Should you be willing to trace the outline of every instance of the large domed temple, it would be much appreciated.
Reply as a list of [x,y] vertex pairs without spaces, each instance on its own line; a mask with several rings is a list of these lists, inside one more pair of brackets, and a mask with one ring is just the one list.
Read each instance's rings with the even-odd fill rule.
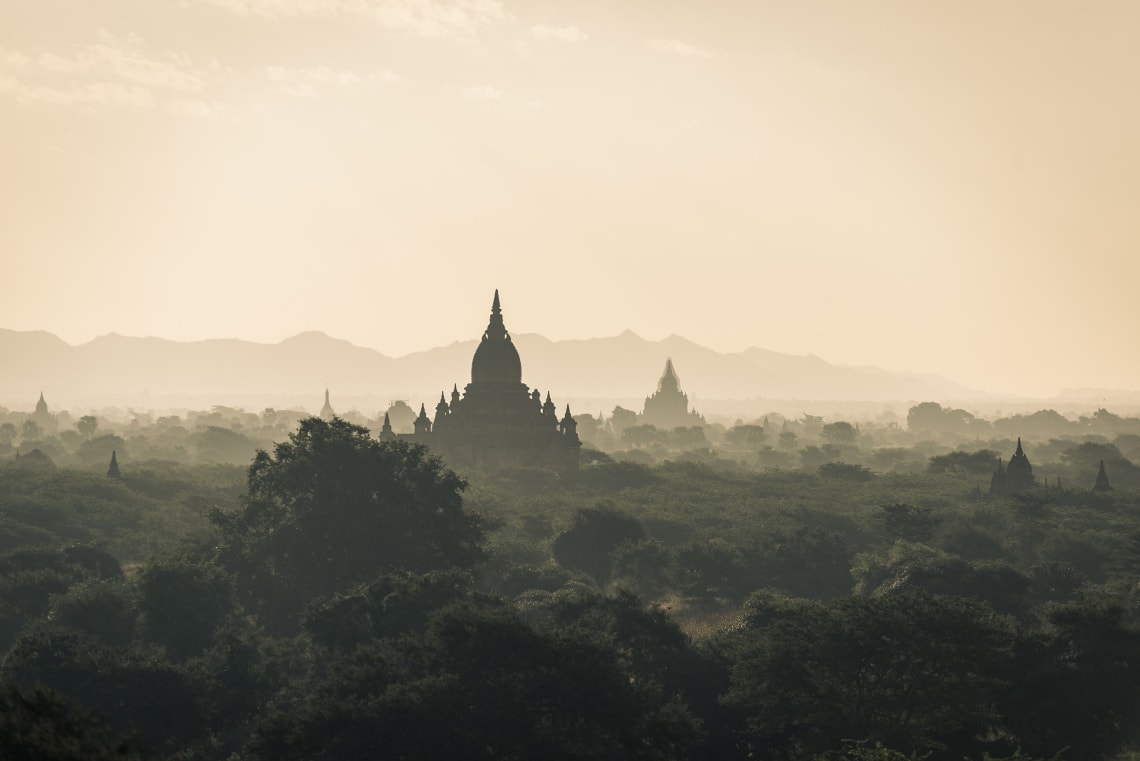
[[380,438],[389,440],[397,438],[425,444],[442,456],[449,466],[473,465],[492,466],[526,465],[568,470],[578,467],[580,443],[568,404],[561,419],[548,391],[544,402],[538,389],[531,390],[522,381],[522,362],[504,323],[498,293],[496,289],[488,325],[472,359],[471,378],[462,395],[454,385],[449,397],[442,391],[432,417],[422,404],[413,434],[395,434],[386,419]]

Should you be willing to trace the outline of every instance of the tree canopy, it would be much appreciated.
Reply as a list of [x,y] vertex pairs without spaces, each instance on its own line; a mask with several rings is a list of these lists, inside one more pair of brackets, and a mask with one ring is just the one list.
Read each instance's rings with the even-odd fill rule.
[[243,598],[270,602],[271,619],[282,624],[282,615],[295,624],[303,602],[314,597],[338,593],[392,570],[426,571],[439,568],[471,566],[480,556],[483,534],[477,517],[464,510],[461,494],[467,483],[420,446],[374,440],[366,429],[338,419],[327,421],[308,417],[286,442],[277,444],[272,455],[260,450],[248,470],[248,490],[240,509],[231,513],[216,511],[210,516],[222,531],[219,559],[235,576]]

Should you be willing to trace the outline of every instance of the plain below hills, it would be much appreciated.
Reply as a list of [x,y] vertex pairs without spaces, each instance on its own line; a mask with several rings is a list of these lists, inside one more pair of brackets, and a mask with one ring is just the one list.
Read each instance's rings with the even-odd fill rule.
[[[235,403],[317,407],[324,389],[331,388],[335,402],[399,398],[430,403],[457,384],[461,391],[470,378],[470,363],[478,340],[467,340],[395,358],[318,332],[302,333],[272,345],[232,339],[183,342],[109,334],[73,347],[50,333],[0,330],[0,403],[19,409],[32,403],[42,389],[55,406],[116,405],[141,409]],[[551,390],[556,401],[570,399],[640,399],[654,391],[667,357],[672,358],[683,387],[693,400],[736,399],[852,400],[881,401],[984,399],[989,395],[938,376],[832,364],[814,355],[798,356],[754,348],[734,353],[719,353],[676,335],[654,342],[627,331],[615,337],[552,341],[534,333],[513,336],[523,361],[523,381],[544,394]]]

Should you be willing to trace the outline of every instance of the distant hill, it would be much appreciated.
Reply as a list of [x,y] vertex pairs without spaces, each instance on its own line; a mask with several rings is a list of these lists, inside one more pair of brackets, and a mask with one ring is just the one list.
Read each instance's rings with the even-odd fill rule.
[[[456,384],[462,389],[470,378],[470,361],[478,341],[472,339],[395,358],[316,332],[301,333],[274,345],[227,339],[188,342],[106,335],[74,347],[47,332],[22,332],[0,329],[0,404],[29,406],[43,389],[51,400],[82,405],[116,404],[141,408],[190,405],[205,406],[261,399],[280,405],[294,399],[317,405],[326,385],[333,390],[333,400],[408,398],[427,401]],[[753,348],[737,353],[719,353],[676,335],[652,342],[628,331],[612,338],[554,341],[532,333],[513,336],[523,361],[523,381],[561,399],[640,399],[653,392],[667,356],[672,357],[684,389],[695,399],[776,399],[881,401],[979,399],[988,395],[937,376],[831,364],[816,356],[797,356]]]

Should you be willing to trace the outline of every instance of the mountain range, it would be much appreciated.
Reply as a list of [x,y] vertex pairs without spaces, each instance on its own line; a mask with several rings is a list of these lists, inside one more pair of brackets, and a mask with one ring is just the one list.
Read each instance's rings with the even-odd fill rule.
[[[334,401],[376,406],[396,397],[429,402],[455,384],[462,390],[470,378],[470,363],[478,340],[467,340],[395,358],[318,332],[305,332],[271,345],[227,338],[183,343],[154,337],[139,338],[110,334],[73,347],[49,332],[0,330],[0,403],[19,409],[30,405],[42,390],[55,405],[115,405],[152,408],[246,403],[319,407],[324,388],[331,389]],[[640,399],[654,391],[667,357],[671,358],[690,399],[765,399],[882,401],[984,399],[989,395],[938,376],[832,364],[814,355],[799,356],[752,348],[733,353],[719,353],[676,335],[654,342],[627,331],[615,337],[554,341],[533,333],[513,336],[523,361],[523,381],[558,399],[627,400],[640,410]]]

